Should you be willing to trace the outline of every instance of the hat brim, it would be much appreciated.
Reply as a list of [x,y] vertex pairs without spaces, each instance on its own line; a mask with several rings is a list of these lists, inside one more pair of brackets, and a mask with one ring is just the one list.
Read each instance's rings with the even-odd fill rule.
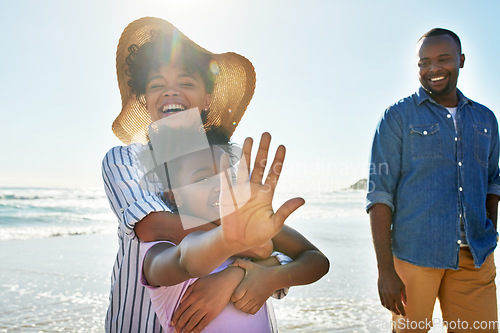
[[143,96],[135,96],[128,85],[127,66],[126,59],[129,54],[128,48],[134,44],[140,47],[151,40],[152,31],[160,31],[169,36],[175,36],[183,42],[188,43],[196,50],[210,55],[216,65],[215,79],[211,102],[205,125],[207,132],[216,127],[229,137],[231,137],[242,117],[254,93],[256,80],[254,67],[249,60],[238,54],[231,52],[217,54],[209,52],[192,41],[183,34],[173,25],[162,19],[151,17],[144,17],[129,24],[122,33],[118,46],[116,58],[117,76],[122,102],[122,109],[112,126],[113,131],[118,138],[126,144],[147,142],[147,128],[152,120],[145,106]]

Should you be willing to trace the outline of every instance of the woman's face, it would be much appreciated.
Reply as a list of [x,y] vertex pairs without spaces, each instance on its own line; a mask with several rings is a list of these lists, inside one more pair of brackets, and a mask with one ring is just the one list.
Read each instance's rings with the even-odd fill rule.
[[158,71],[153,71],[148,75],[148,79],[146,87],[146,107],[153,121],[161,119],[182,111],[197,107],[200,112],[204,109],[208,108],[212,96],[206,92],[204,83],[201,77],[198,73],[188,73],[183,67],[173,64],[161,66]]

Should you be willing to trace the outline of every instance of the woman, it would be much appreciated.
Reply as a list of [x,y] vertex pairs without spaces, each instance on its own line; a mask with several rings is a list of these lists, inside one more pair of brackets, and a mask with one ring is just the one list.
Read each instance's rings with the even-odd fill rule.
[[[113,124],[113,132],[128,146],[114,147],[108,152],[103,161],[103,174],[106,191],[112,207],[120,222],[118,230],[120,246],[113,271],[110,301],[106,321],[106,332],[158,332],[162,330],[151,306],[149,294],[140,284],[139,241],[151,241],[166,240],[178,245],[186,235],[194,231],[208,231],[217,227],[217,223],[211,223],[194,216],[190,217],[198,227],[184,230],[178,214],[173,213],[160,194],[161,190],[157,183],[144,181],[144,168],[138,157],[148,146],[147,127],[153,122],[190,109],[199,108],[205,132],[218,136],[227,142],[241,118],[253,94],[255,83],[255,75],[252,64],[243,57],[234,53],[213,54],[196,45],[169,23],[158,18],[142,18],[131,23],[123,32],[117,49],[117,72],[122,101],[122,111]],[[219,280],[218,292],[226,293],[231,284],[223,282],[238,269],[234,267],[218,274],[216,278],[211,276],[211,287],[215,278]],[[215,317],[228,300],[220,297],[213,297],[220,306],[212,306],[202,309],[210,317]],[[272,245],[253,249],[253,257],[268,258]]]

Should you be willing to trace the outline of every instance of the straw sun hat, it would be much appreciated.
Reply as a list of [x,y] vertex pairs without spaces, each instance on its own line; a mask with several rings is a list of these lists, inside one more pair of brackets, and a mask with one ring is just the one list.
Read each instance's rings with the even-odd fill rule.
[[253,95],[255,87],[255,71],[250,61],[241,55],[230,52],[219,54],[211,53],[193,42],[167,21],[152,17],[145,17],[134,21],[127,26],[121,35],[118,46],[116,60],[118,82],[122,101],[122,109],[112,126],[113,131],[118,138],[126,144],[137,142],[147,143],[147,128],[152,121],[144,104],[137,96],[133,94],[128,84],[130,77],[126,75],[128,68],[125,60],[129,54],[128,49],[130,45],[135,44],[140,47],[151,40],[152,31],[162,31],[166,36],[173,36],[191,45],[195,50],[210,55],[213,60],[210,67],[215,77],[214,88],[207,118],[204,129],[219,128],[230,137],[241,119]]

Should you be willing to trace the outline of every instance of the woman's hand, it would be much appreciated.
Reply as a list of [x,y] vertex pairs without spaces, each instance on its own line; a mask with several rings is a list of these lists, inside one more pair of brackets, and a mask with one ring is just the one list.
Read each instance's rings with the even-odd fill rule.
[[180,306],[176,309],[172,318],[172,326],[175,327],[177,332],[201,332],[215,318],[220,314],[230,301],[231,296],[244,275],[244,271],[236,267],[229,267],[222,271],[200,278],[191,285],[187,289],[181,300]]

